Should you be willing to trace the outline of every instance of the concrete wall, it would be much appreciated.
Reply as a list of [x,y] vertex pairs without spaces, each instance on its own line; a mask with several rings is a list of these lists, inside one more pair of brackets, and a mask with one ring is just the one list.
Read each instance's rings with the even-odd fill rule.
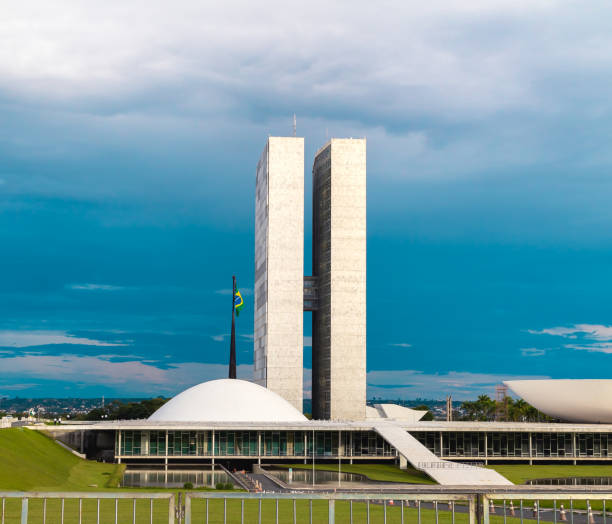
[[263,151],[257,167],[255,219],[255,285],[254,374],[255,382],[277,393],[302,412],[303,380],[303,323],[304,179],[304,139],[294,137],[270,137]]

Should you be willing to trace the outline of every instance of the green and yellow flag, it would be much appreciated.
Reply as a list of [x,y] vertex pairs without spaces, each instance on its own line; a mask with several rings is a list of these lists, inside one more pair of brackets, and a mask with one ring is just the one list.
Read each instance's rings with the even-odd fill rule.
[[236,285],[236,287],[234,291],[234,308],[237,316],[238,316],[240,311],[244,306],[244,302],[240,292]]

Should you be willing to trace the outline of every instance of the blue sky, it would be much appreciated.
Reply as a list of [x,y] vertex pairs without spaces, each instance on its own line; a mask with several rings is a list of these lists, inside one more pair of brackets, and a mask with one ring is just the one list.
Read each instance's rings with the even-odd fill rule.
[[[0,396],[171,395],[200,381],[226,376],[231,276],[235,272],[247,305],[238,322],[240,375],[248,379],[252,362],[253,196],[256,161],[268,135],[290,135],[294,111],[306,143],[306,187],[309,192],[312,157],[328,136],[368,138],[368,395],[398,398],[492,395],[499,380],[521,377],[608,378],[612,348],[612,197],[611,152],[612,8],[605,2],[582,3],[550,0],[380,3],[194,2],[183,0],[172,4],[138,1],[93,4],[74,1],[14,3],[4,9],[0,30]],[[310,224],[310,198],[306,198],[306,225]]]

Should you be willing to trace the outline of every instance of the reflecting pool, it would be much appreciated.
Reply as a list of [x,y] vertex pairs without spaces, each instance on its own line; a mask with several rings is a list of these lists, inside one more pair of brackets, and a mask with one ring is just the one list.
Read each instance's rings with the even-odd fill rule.
[[[357,485],[367,483],[372,484],[371,480],[364,476],[359,474],[330,471],[315,470],[315,484],[320,485],[340,485],[344,486],[353,485]],[[301,485],[312,485],[312,478],[313,473],[311,469],[266,469],[266,471],[286,484],[290,485],[294,484]]]
[[166,471],[158,469],[133,469],[125,471],[123,477],[121,484],[122,487],[159,487],[174,488],[183,487],[185,483],[190,482],[195,487],[214,487],[219,483],[229,483],[233,481],[226,472],[219,468],[214,469],[182,470],[173,469]]

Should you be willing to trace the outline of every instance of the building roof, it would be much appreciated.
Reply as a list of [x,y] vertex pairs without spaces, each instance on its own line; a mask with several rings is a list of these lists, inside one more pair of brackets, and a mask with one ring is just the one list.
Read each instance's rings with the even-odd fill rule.
[[537,409],[551,417],[571,422],[596,423],[612,423],[612,405],[609,400],[612,396],[612,379],[550,379],[548,380],[517,380],[503,382],[515,393]]
[[298,422],[307,420],[302,413],[280,396],[270,390],[251,382],[237,379],[221,379],[201,383],[182,392],[170,400],[149,417],[148,421],[161,422],[250,422]]
[[366,406],[366,420],[387,419],[391,419],[403,422],[410,422],[410,423],[419,421],[427,412],[423,410],[416,410],[395,404],[376,404],[372,407],[370,406]]

